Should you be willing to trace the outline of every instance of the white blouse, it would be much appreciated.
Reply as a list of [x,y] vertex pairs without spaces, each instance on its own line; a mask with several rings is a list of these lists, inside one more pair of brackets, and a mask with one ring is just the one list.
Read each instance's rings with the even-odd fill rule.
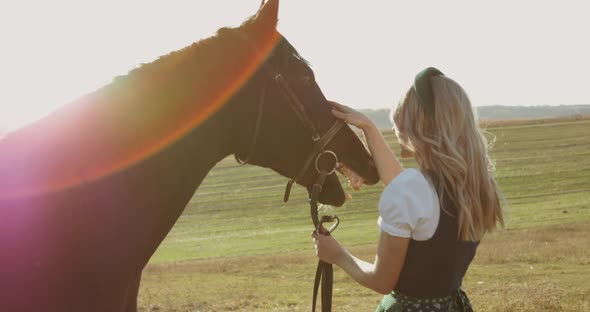
[[435,188],[431,181],[418,170],[411,168],[403,171],[387,185],[380,197],[379,206],[379,215],[378,224],[381,229],[392,236],[411,238],[415,240],[422,241],[430,239],[434,234],[438,225],[440,214],[439,200]]

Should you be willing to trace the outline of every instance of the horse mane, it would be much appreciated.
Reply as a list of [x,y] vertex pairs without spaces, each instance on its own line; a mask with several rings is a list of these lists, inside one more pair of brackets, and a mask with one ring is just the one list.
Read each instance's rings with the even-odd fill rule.
[[[210,55],[214,52],[219,52],[226,42],[230,35],[230,33],[239,31],[238,29],[225,27],[218,30],[215,35],[200,40],[192,43],[188,46],[159,57],[155,61],[148,63],[142,63],[140,67],[131,70],[127,76],[120,76],[115,79],[119,79],[127,77],[132,79],[144,75],[148,75],[156,71],[169,71],[189,59],[199,60],[203,60],[201,66],[209,62],[215,58],[208,58],[206,59],[193,56],[201,55],[205,57]],[[198,65],[194,61],[193,65]]]
[[131,70],[125,75],[115,77],[111,83],[105,87],[109,89],[113,88],[123,91],[128,90],[127,86],[131,85],[144,90],[149,93],[155,89],[164,86],[168,89],[167,94],[173,95],[174,91],[180,91],[183,86],[190,85],[193,91],[206,88],[212,80],[216,81],[220,78],[221,70],[226,64],[231,55],[236,53],[236,44],[240,43],[233,39],[243,29],[226,27],[218,30],[215,35],[200,40],[180,49],[161,56],[149,63],[143,63],[138,67]]
[[[164,55],[149,63],[143,63],[138,67],[129,71],[127,75],[117,76],[106,88],[124,92],[134,89],[135,95],[142,99],[143,95],[153,94],[155,90],[164,88],[163,93],[177,102],[183,94],[190,90],[194,101],[194,96],[205,93],[213,86],[222,84],[235,73],[235,68],[254,57],[255,52],[243,38],[255,22],[256,15],[247,18],[238,28],[226,27],[218,29],[215,35],[202,39],[183,48]],[[310,65],[282,35],[279,44],[293,56],[306,64]],[[141,91],[137,93],[138,87]]]

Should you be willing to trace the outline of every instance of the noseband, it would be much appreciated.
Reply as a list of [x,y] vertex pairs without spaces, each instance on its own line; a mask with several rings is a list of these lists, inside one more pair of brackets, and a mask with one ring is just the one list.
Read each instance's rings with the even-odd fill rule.
[[[313,163],[318,174],[316,181],[313,185],[310,200],[310,213],[315,232],[329,235],[340,224],[337,216],[318,218],[318,199],[326,178],[336,170],[338,158],[335,152],[326,149],[327,145],[343,126],[344,122],[338,118],[334,123],[322,136],[307,114],[304,106],[281,73],[276,71],[266,63],[262,63],[263,69],[273,82],[277,84],[282,94],[297,117],[310,133],[313,143],[313,150],[304,163],[298,174],[288,181],[283,198],[284,202],[288,201],[292,185],[303,177]],[[333,272],[331,264],[319,260],[315,275],[312,310],[315,311],[320,281],[322,285],[322,312],[327,312],[331,311]],[[259,100],[257,117],[252,140],[247,156],[243,161],[235,154],[236,160],[242,164],[248,163],[256,149],[257,138],[259,134],[268,85],[268,80],[265,80]],[[321,225],[325,222],[336,222],[329,230],[325,230]]]

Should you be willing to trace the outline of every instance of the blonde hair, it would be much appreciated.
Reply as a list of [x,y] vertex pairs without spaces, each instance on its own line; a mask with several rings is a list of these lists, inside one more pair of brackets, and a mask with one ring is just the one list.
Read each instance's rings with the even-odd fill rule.
[[504,199],[493,176],[494,166],[488,154],[488,142],[476,123],[470,100],[461,86],[447,76],[435,76],[430,78],[434,96],[434,115],[425,110],[412,87],[400,102],[392,117],[396,134],[403,147],[413,152],[416,160],[422,171],[431,174],[438,182],[438,191],[441,207],[444,212],[451,215],[444,205],[444,196],[450,196],[450,200],[456,205],[458,217],[458,238],[462,240],[479,241],[487,231],[495,230],[497,222],[504,225],[501,203]]

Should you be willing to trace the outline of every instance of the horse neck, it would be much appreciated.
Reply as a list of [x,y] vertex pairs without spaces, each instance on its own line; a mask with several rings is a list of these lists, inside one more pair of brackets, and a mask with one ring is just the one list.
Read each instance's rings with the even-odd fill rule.
[[[81,184],[93,184],[97,181],[107,181],[120,180],[120,175],[151,176],[161,176],[163,171],[170,171],[169,179],[177,177],[193,192],[216,163],[234,152],[236,140],[234,136],[235,122],[232,122],[232,110],[228,104],[187,130],[175,136],[169,135],[162,135],[156,130],[137,126],[141,117],[122,118],[111,112],[111,108],[101,103],[106,99],[101,97],[100,93],[95,93],[67,106],[42,120],[8,135],[0,141],[0,185],[2,189],[0,195],[54,192]],[[242,101],[241,97],[237,97],[230,102],[235,103]],[[141,135],[149,131],[151,135]]]
[[[180,139],[171,144],[160,155],[175,164],[173,170],[177,171],[177,175],[186,180],[191,187],[196,190],[207,174],[217,163],[230,155],[249,150],[257,115],[257,86],[247,82],[244,87],[236,92],[234,96],[229,99],[215,112],[196,126]],[[158,162],[158,156],[153,156],[154,160]]]
[[191,175],[197,178],[199,184],[206,175],[217,163],[233,153],[235,148],[234,143],[233,127],[231,123],[231,109],[224,107],[193,130],[176,144],[170,147],[173,149],[177,149],[186,155],[187,161],[184,165]]

